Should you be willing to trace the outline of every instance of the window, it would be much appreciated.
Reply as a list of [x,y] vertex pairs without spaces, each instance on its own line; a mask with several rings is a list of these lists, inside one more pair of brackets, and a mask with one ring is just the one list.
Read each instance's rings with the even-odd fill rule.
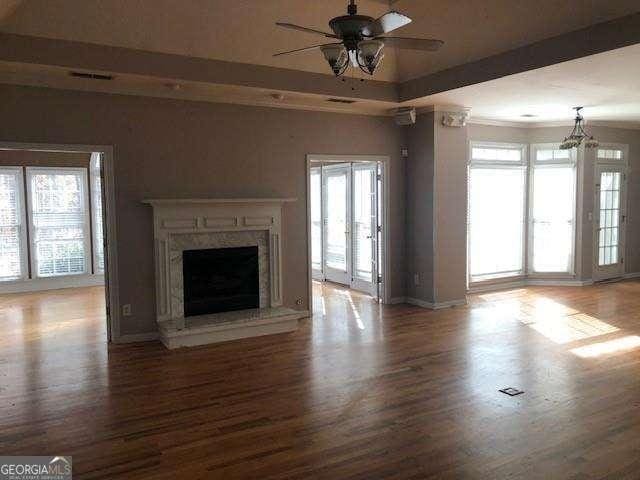
[[93,219],[92,225],[93,241],[93,273],[104,273],[104,250],[103,227],[102,187],[101,174],[101,153],[93,153],[91,156],[90,168],[91,188],[91,207]]
[[573,274],[576,212],[576,152],[572,150],[561,150],[554,144],[531,145],[531,160],[527,162],[524,145],[498,144],[475,144],[471,145],[471,155],[469,167],[468,244],[470,283],[487,280],[531,274]]
[[597,150],[597,158],[601,160],[623,160],[623,150],[613,148],[609,148],[603,149],[602,148]]
[[18,167],[0,168],[0,281],[18,280],[27,276],[24,248],[25,236],[23,202],[23,182],[22,169]]
[[31,225],[32,277],[49,277],[88,273],[89,245],[89,229],[86,170],[82,169],[27,168]]
[[573,266],[575,219],[576,175],[575,150],[562,150],[550,145],[533,145],[532,150],[531,181],[530,220],[530,273],[573,273]]
[[472,146],[469,173],[469,217],[468,232],[469,254],[469,275],[472,282],[519,275],[524,273],[523,247],[524,243],[526,166],[524,154],[525,149],[522,145],[505,146],[487,145]]

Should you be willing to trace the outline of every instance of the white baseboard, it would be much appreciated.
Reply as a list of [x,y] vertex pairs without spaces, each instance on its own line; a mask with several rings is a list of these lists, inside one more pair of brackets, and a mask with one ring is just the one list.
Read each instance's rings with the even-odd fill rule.
[[454,307],[467,305],[467,299],[465,298],[463,299],[459,299],[450,301],[442,302],[436,302],[433,306],[432,308],[436,310]]
[[398,304],[407,303],[405,297],[393,297],[392,299],[391,297],[387,303],[388,304]]
[[125,334],[111,340],[113,343],[120,344],[132,343],[143,342],[154,341],[159,339],[159,332],[147,332],[149,333],[131,334]]
[[632,272],[628,273],[625,273],[623,276],[624,279],[628,279],[639,278],[640,276],[640,272]]
[[14,281],[0,284],[0,294],[13,293],[20,293],[40,291],[70,288],[75,288],[93,286],[99,286],[104,285],[104,275],[97,275],[87,274],[85,275],[72,275],[57,277],[51,277]]
[[438,310],[458,306],[467,305],[467,299],[461,299],[443,302],[430,302],[410,297],[406,297],[403,302],[406,303],[424,308],[434,310]]
[[510,289],[520,288],[526,286],[526,280],[517,280],[519,281],[493,283],[482,285],[483,284],[473,286],[468,289],[467,293],[471,294],[489,292],[501,290]]
[[554,279],[527,279],[525,282],[526,285],[531,286],[586,286],[591,285],[595,282],[591,279],[583,280],[574,280],[566,279],[568,280]]
[[530,286],[554,286],[561,287],[568,286],[579,287],[591,285],[595,282],[591,279],[584,280],[566,279],[548,279],[531,278],[510,282],[505,282],[493,283],[485,285],[476,285],[468,289],[468,294],[483,293],[519,288]]

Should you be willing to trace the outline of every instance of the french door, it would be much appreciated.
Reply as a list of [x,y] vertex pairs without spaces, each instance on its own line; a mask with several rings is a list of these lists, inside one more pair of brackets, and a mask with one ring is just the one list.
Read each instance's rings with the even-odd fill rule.
[[380,207],[378,191],[379,186],[378,165],[373,163],[365,163],[341,164],[312,168],[310,181],[312,264],[313,278],[339,283],[374,296],[378,296],[378,258],[380,253],[379,244],[378,211]]
[[349,164],[322,167],[323,207],[323,245],[324,279],[334,282],[349,285],[351,280],[351,270],[350,265],[351,261],[350,228],[351,220],[350,216],[351,168]]
[[351,287],[366,292],[376,297],[378,293],[377,270],[377,255],[378,251],[377,230],[377,211],[378,207],[377,196],[377,164],[354,164],[352,172],[352,228],[353,264]]
[[596,216],[594,220],[595,230],[595,255],[594,280],[604,280],[622,276],[624,272],[624,244],[626,229],[625,192],[625,165],[611,165],[597,164],[596,169],[596,191],[595,208]]

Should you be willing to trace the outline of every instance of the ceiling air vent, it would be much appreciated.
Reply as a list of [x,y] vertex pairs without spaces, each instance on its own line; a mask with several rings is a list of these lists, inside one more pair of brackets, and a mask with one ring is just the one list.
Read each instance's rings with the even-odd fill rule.
[[337,98],[328,98],[327,101],[329,102],[345,104],[352,104],[357,102],[354,100],[343,99]]
[[80,72],[72,71],[68,73],[70,74],[70,76],[74,77],[90,79],[97,80],[113,80],[114,77],[111,75],[92,73]]

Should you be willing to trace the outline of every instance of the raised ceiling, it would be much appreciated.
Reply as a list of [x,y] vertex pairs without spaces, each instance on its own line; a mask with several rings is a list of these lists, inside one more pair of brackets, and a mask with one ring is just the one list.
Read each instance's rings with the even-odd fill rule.
[[474,119],[486,119],[531,124],[570,120],[574,114],[572,110],[573,106],[585,106],[584,113],[588,121],[628,122],[640,127],[640,44],[505,77],[495,80],[432,95],[412,102],[415,106],[454,105],[470,108]]
[[[191,0],[187,1],[165,0],[32,0],[21,2],[14,0],[0,0],[0,30],[6,32],[114,46],[322,73],[328,73],[328,68],[318,52],[273,58],[275,52],[322,43],[323,38],[309,34],[278,29],[273,22],[280,20],[326,30],[328,19],[345,13],[347,0]],[[638,8],[638,0],[591,0],[587,1],[529,0],[397,0],[392,7],[411,16],[415,22],[397,32],[401,36],[434,37],[445,40],[445,45],[439,53],[388,51],[376,80],[402,81],[473,61],[547,38],[636,12]],[[384,0],[359,0],[360,12],[376,17],[390,8]]]
[[[554,0],[525,1],[417,0],[396,0],[392,7],[414,17],[414,22],[398,33],[407,36],[444,38],[446,45],[438,54],[388,50],[383,69],[373,78],[333,78],[319,52],[274,58],[271,53],[324,41],[322,37],[277,28],[273,22],[281,20],[325,30],[327,18],[344,13],[347,0],[192,0],[181,2],[174,0],[0,0],[0,82],[68,89],[319,110],[381,115],[406,105],[429,108],[435,106],[471,108],[475,118],[526,123],[571,120],[571,106],[584,105],[588,119],[640,123],[640,15],[637,0],[570,2]],[[389,9],[387,0],[360,0],[360,12],[376,17]],[[71,70],[113,75],[113,81],[94,81],[68,76]],[[329,96],[356,101],[349,104],[327,102]]]

